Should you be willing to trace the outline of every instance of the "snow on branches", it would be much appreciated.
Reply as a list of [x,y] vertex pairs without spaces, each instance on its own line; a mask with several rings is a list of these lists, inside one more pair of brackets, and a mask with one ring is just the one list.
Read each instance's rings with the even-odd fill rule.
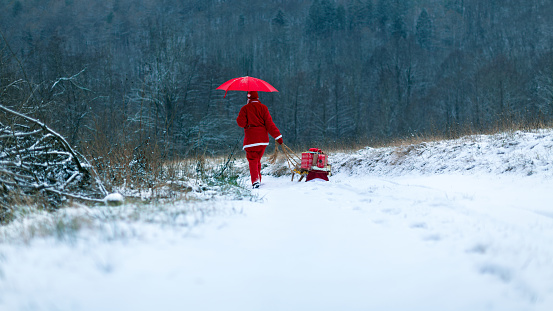
[[[57,206],[68,198],[80,200],[101,202],[107,193],[102,183],[97,177],[92,167],[84,157],[73,150],[66,140],[59,134],[37,120],[8,108],[0,104],[0,212],[9,208],[18,197],[43,197],[54,206]],[[2,213],[0,213],[0,221],[2,221]]]

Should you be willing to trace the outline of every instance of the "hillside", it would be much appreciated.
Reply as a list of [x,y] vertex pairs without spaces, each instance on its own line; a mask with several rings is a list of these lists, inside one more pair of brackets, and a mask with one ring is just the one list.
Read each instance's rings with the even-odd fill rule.
[[310,0],[241,0],[113,0],[97,1],[51,0],[0,0],[0,88],[3,104],[40,119],[65,136],[71,144],[94,151],[93,156],[104,157],[124,146],[148,150],[143,141],[148,137],[166,157],[187,156],[203,150],[223,155],[242,132],[233,122],[245,98],[244,93],[232,92],[225,98],[215,87],[232,78],[249,75],[266,80],[278,89],[278,93],[265,94],[260,98],[271,110],[273,118],[289,142],[293,144],[374,138],[387,140],[412,134],[445,133],[466,129],[481,133],[507,121],[524,125],[547,124],[553,120],[552,40],[553,8],[549,0],[520,1],[442,0]]
[[352,153],[338,153],[331,156],[335,173],[390,175],[395,176],[418,173],[423,174],[443,174],[447,173],[480,174],[485,173],[502,175],[527,176],[536,174],[545,177],[553,177],[553,130],[547,129],[530,132],[521,132],[501,133],[493,135],[473,135],[454,140],[437,141],[383,148],[368,148]]

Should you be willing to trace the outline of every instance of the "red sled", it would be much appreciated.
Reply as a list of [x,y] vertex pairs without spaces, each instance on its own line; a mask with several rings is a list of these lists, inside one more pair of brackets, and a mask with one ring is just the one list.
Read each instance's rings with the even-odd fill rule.
[[322,151],[321,149],[315,148],[311,148],[307,151],[302,153],[301,162],[301,166],[293,169],[292,180],[293,181],[295,172],[301,176],[299,180],[300,182],[305,176],[307,181],[315,179],[321,179],[327,181],[329,181],[328,177],[331,173],[331,166],[327,162],[328,158]]
[[321,171],[313,170],[308,173],[306,178],[306,182],[315,179],[321,179],[327,181],[329,181],[328,176],[329,172],[325,171]]

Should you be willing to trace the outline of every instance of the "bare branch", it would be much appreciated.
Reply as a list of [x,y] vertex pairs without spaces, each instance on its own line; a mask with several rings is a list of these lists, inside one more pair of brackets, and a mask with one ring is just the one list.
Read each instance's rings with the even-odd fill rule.
[[[98,202],[107,195],[107,191],[86,159],[74,150],[62,136],[38,120],[21,113],[0,105],[0,184],[3,190],[0,194],[0,205],[5,206],[10,196],[4,194],[12,192],[34,195],[38,192],[43,193],[48,197],[55,196]],[[60,199],[49,200],[57,203]]]
[[69,81],[76,87],[82,90],[88,91],[92,91],[75,83],[76,82],[72,81],[87,69],[85,68],[78,73],[70,77],[64,77],[57,79],[55,83],[52,86],[50,90],[53,90],[56,86],[56,85],[62,81]]

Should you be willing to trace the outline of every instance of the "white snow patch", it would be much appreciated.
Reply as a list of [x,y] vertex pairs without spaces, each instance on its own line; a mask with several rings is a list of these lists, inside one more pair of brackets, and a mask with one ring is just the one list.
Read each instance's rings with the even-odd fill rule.
[[104,201],[109,205],[120,205],[124,203],[124,196],[119,193],[111,193],[104,198]]

